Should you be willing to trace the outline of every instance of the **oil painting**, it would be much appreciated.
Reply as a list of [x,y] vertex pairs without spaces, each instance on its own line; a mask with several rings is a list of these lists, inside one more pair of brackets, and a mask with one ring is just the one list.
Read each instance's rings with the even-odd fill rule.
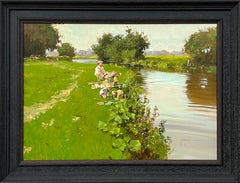
[[217,24],[73,24],[35,24],[25,23],[23,31],[24,55],[24,137],[23,149],[24,160],[217,160],[217,28]]

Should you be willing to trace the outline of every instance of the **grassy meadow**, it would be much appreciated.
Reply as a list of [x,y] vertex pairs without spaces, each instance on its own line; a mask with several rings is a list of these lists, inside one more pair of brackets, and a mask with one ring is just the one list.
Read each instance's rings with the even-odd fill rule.
[[[108,133],[103,133],[98,129],[99,121],[108,121],[110,114],[110,107],[107,99],[100,98],[99,93],[100,89],[92,89],[89,83],[98,81],[94,74],[95,64],[90,64],[78,63],[60,60],[60,61],[42,59],[38,60],[33,60],[26,58],[24,62],[24,155],[24,160],[86,160],[121,159],[125,159],[120,150],[112,147],[115,138]],[[189,57],[187,56],[147,56],[146,59],[137,62],[145,68],[168,72],[186,72],[186,67]],[[134,73],[125,67],[107,63],[104,67],[106,71],[115,71],[123,74],[119,77],[119,83],[124,83],[127,79],[132,77]],[[213,73],[215,68],[208,68],[208,70],[212,69]]]
[[210,73],[215,73],[216,71],[216,66],[201,66],[193,65],[190,60],[191,60],[190,56],[186,55],[176,56],[170,55],[172,56],[163,55],[161,56],[146,56],[146,59],[139,62],[142,65],[146,68],[157,70],[165,72],[177,72],[181,73],[192,72],[202,72],[202,71]]
[[188,56],[147,56],[145,60],[141,63],[144,67],[148,68],[162,71],[167,72],[185,72],[185,67],[190,57]]
[[[123,159],[120,151],[112,148],[112,138],[109,134],[103,133],[97,128],[99,120],[105,121],[109,118],[108,114],[109,106],[105,105],[101,105],[104,99],[100,98],[99,93],[99,89],[92,89],[88,82],[98,82],[94,74],[94,69],[96,65],[92,64],[84,64],[62,61],[55,62],[39,61],[24,61],[24,160],[71,160],[116,159]],[[123,81],[132,73],[126,68],[109,64],[104,66],[107,71],[116,71],[122,73],[119,82]]]
[[74,59],[97,59],[97,55],[87,56],[77,56],[77,55],[72,58]]

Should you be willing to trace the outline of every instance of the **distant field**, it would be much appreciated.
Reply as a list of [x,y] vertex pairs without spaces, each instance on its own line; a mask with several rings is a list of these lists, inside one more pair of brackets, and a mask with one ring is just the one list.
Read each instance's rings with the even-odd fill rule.
[[[93,73],[96,65],[92,64],[83,64],[61,61],[57,62],[35,61],[26,61],[24,64],[24,149],[24,160],[56,160],[113,159],[123,159],[121,152],[111,147],[113,138],[109,135],[104,133],[97,129],[99,119],[105,122],[108,118],[108,113],[109,107],[106,105],[98,105],[104,100],[99,97],[99,89],[92,89],[87,82],[97,82],[96,78]],[[118,66],[110,65],[106,65],[105,69],[109,71],[117,71],[123,73],[119,80],[120,82],[125,80],[131,73],[125,68]]]
[[191,58],[188,56],[147,56],[145,61],[143,63],[144,66],[149,68],[163,71],[170,72],[184,72],[185,70],[185,65],[186,67],[188,60]]
[[74,56],[73,59],[97,59],[97,56],[95,55],[91,56]]
[[145,68],[148,68],[165,72],[203,72],[201,71],[208,72],[216,72],[216,66],[197,66],[192,64],[190,60],[191,60],[189,56],[183,56],[185,55],[181,56],[146,56],[146,58],[145,60],[140,62]]

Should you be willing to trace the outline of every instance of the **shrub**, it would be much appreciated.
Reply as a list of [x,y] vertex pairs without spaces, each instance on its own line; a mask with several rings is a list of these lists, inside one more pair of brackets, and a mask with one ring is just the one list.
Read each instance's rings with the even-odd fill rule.
[[140,97],[141,95],[140,88],[136,84],[132,83],[128,83],[124,89],[125,96],[126,97],[118,101],[113,102],[111,106],[110,113],[110,118],[108,122],[104,122],[100,121],[98,128],[104,132],[109,133],[115,138],[112,144],[113,147],[119,149],[127,159],[137,160],[160,159],[167,159],[167,156],[170,149],[170,141],[169,137],[165,137],[164,121],[160,121],[159,125],[158,127],[153,124],[157,116],[157,107],[151,112],[148,99],[145,97]]

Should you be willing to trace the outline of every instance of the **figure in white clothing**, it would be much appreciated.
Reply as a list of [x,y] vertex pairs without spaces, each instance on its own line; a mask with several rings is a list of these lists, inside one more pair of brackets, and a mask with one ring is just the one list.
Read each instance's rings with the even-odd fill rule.
[[103,80],[105,75],[108,73],[104,70],[103,61],[98,61],[97,64],[99,65],[96,66],[94,74],[95,74],[95,75],[99,80]]

